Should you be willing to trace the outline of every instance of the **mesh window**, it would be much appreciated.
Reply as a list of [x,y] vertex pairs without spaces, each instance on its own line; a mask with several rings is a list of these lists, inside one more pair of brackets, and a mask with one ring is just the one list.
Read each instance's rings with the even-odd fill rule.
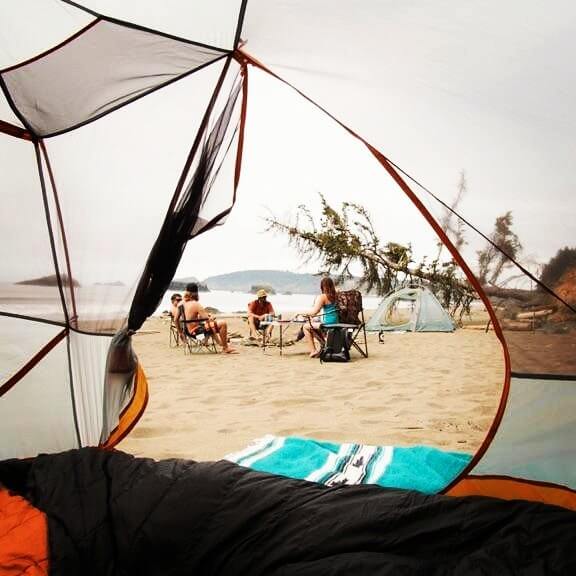
[[64,131],[78,125],[95,119],[147,93],[211,62],[222,56],[221,51],[163,37],[151,33],[102,21],[89,28],[59,49],[31,62],[3,73],[2,78],[17,109],[37,134],[44,136]]

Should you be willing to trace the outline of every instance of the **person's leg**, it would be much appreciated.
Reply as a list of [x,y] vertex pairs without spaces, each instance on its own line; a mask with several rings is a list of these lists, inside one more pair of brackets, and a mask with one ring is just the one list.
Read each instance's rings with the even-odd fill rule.
[[262,339],[265,343],[266,339],[266,335],[267,337],[266,331],[261,325],[261,320],[255,317],[254,322],[256,330],[256,338],[258,339]]
[[221,338],[219,333],[215,329],[211,329],[210,331],[210,335],[211,333],[213,339],[215,340],[216,344],[221,345],[219,346],[223,347]]
[[237,351],[229,345],[228,340],[228,330],[227,323],[224,321],[218,322],[217,331],[220,339],[220,343],[222,347],[224,352],[229,353],[233,353]]
[[314,324],[307,323],[303,326],[310,357],[315,357],[318,353],[316,348],[315,337],[314,332],[315,328]]
[[254,316],[250,315],[249,317],[248,315],[248,321],[250,334],[248,335],[252,338],[257,337],[258,333],[258,326],[259,322]]

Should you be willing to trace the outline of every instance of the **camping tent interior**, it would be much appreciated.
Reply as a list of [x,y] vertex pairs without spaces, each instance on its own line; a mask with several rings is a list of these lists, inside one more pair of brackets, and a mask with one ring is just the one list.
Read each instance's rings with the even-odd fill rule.
[[[0,355],[0,457],[21,458],[88,446],[112,446],[129,431],[147,406],[146,377],[131,348],[130,337],[156,309],[173,276],[188,241],[224,223],[236,200],[251,114],[248,98],[251,75],[265,73],[293,88],[357,142],[447,248],[487,307],[507,363],[502,401],[488,437],[468,468],[445,491],[456,496],[478,494],[540,501],[576,509],[575,299],[567,276],[551,287],[538,278],[536,261],[547,261],[573,240],[576,204],[572,198],[576,84],[562,62],[576,47],[576,5],[564,0],[552,11],[543,4],[519,2],[415,3],[328,1],[223,0],[207,3],[172,2],[170,11],[153,2],[112,3],[105,0],[73,2],[18,0],[0,5],[0,172],[2,176],[0,328],[3,345]],[[521,260],[497,248],[511,272],[509,286],[544,294],[554,311],[537,333],[508,330],[495,311],[500,295],[484,289],[470,266],[478,246],[489,239],[493,217],[512,209],[528,258]],[[468,234],[469,243],[456,250],[454,230],[443,230],[439,223],[450,205],[455,173],[465,165],[476,183],[454,216]],[[539,354],[526,355],[527,339],[542,341]],[[125,289],[115,291],[111,284],[121,276]],[[43,283],[18,284],[39,277]]]

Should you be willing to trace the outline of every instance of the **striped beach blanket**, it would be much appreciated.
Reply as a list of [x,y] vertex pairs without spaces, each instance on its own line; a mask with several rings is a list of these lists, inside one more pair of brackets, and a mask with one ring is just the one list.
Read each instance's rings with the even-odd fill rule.
[[466,466],[471,460],[471,454],[444,451],[428,446],[399,447],[391,446],[376,446],[348,443],[339,444],[298,437],[284,437],[268,435],[251,442],[244,450],[225,456],[226,460],[260,471],[321,483],[331,486],[358,484],[375,484],[385,487],[417,490],[428,494],[437,493],[447,486]]

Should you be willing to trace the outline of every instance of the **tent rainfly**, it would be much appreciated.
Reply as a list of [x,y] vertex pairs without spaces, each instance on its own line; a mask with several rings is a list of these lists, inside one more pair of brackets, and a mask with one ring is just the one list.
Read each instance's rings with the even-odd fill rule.
[[0,458],[22,458],[86,446],[114,446],[134,425],[146,407],[147,387],[143,369],[131,347],[131,336],[156,309],[175,272],[187,242],[224,221],[235,203],[242,163],[245,126],[250,125],[249,81],[255,69],[296,92],[354,139],[399,196],[410,203],[451,254],[488,309],[506,366],[500,405],[491,428],[469,467],[444,491],[452,495],[477,494],[542,501],[576,509],[576,368],[574,348],[576,305],[571,295],[543,282],[497,245],[493,248],[516,275],[548,296],[565,326],[538,334],[509,333],[497,320],[489,295],[483,290],[466,258],[439,224],[451,200],[455,168],[475,175],[475,184],[463,200],[459,223],[468,241],[488,241],[494,217],[511,210],[520,228],[525,253],[547,260],[574,239],[574,142],[576,83],[562,63],[576,48],[576,2],[559,0],[552,11],[546,2],[416,2],[367,0],[363,2],[312,0],[228,0],[160,3],[99,0],[5,0],[0,5],[0,340]]
[[399,331],[422,332],[450,332],[454,330],[454,322],[435,296],[428,288],[424,287],[404,287],[388,294],[382,301],[366,325],[366,331]]

